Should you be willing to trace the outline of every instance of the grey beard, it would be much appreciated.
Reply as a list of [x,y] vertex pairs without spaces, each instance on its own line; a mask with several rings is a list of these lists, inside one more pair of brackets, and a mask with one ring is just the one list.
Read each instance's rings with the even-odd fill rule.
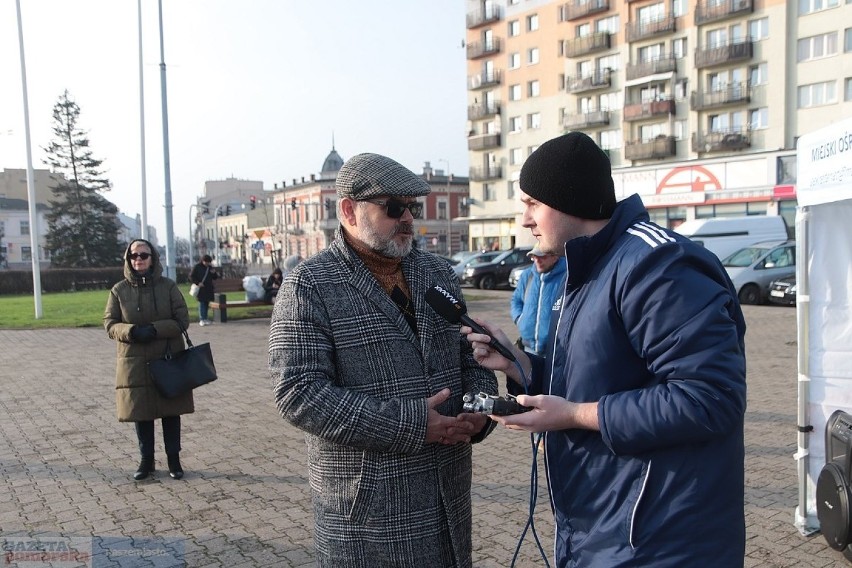
[[399,244],[392,239],[397,235],[399,229],[405,229],[410,232],[413,231],[413,225],[409,224],[400,224],[397,230],[386,241],[373,231],[372,228],[367,229],[362,237],[367,245],[375,252],[389,258],[401,258],[408,255],[411,252],[413,244],[413,235],[403,244]]

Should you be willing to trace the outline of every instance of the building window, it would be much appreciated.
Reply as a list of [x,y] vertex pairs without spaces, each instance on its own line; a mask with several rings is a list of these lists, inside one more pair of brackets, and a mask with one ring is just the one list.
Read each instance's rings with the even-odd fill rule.
[[539,18],[537,14],[533,14],[526,17],[527,25],[527,31],[535,31],[539,29]]
[[21,220],[20,223],[20,235],[23,236],[29,236],[30,234],[30,228],[29,221],[27,220]]
[[576,26],[575,31],[575,37],[580,38],[589,36],[591,33],[591,23],[584,23]]
[[524,159],[523,154],[523,150],[520,148],[511,148],[509,157],[510,165],[518,165],[522,164]]
[[619,128],[618,130],[601,131],[600,136],[600,147],[605,150],[616,150],[621,148],[622,144],[622,132]]
[[597,60],[597,69],[600,70],[609,69],[616,72],[620,67],[620,61],[618,55],[612,55],[608,56],[602,57]]
[[513,20],[508,23],[508,33],[509,37],[517,37],[520,33],[520,22],[517,20]]
[[768,67],[766,63],[762,63],[749,67],[749,79],[751,86],[765,85],[768,81]]
[[836,87],[835,81],[827,81],[798,87],[798,108],[807,108],[831,104],[837,102]]
[[751,130],[756,130],[768,128],[768,107],[762,107],[760,108],[749,111],[749,122]]
[[674,95],[676,101],[681,101],[686,100],[688,91],[688,80],[684,78],[676,81],[674,85]]
[[21,246],[21,261],[23,262],[32,261],[32,248],[29,246]]
[[447,220],[448,216],[447,211],[447,201],[444,199],[439,199],[437,203],[437,220]]
[[514,117],[510,117],[509,122],[509,129],[510,133],[517,133],[522,131],[522,120],[520,116],[516,116]]
[[640,62],[645,63],[659,59],[664,50],[664,44],[659,43],[639,48],[637,52],[638,58]]
[[844,52],[848,53],[852,51],[852,28],[847,28],[844,32]]
[[837,37],[836,31],[831,33],[823,34],[806,38],[800,39],[797,44],[797,61],[800,62],[836,55],[838,50]]
[[679,38],[672,41],[671,45],[672,47],[672,53],[675,58],[682,58],[686,57],[687,53],[687,38]]
[[530,48],[527,53],[527,63],[531,65],[539,63],[539,48]]
[[532,113],[527,115],[527,123],[529,129],[541,129],[541,117],[540,113],[536,112],[537,113]]
[[769,35],[768,17],[753,20],[748,22],[749,36],[749,40],[756,41],[767,39]]
[[528,157],[530,155],[537,150],[539,146],[537,145],[532,145],[527,148],[527,153]]
[[507,199],[512,199],[516,196],[517,190],[518,180],[514,179],[509,179],[507,185]]
[[839,0],[799,0],[798,7],[799,5],[799,15],[803,15],[827,9],[836,7],[840,4]]
[[852,78],[845,78],[844,96],[844,100],[848,102],[852,100]]
[[520,84],[510,85],[509,92],[509,101],[516,101],[521,100],[521,88]]
[[496,193],[494,188],[492,184],[485,183],[483,186],[483,201],[492,201],[496,200]]
[[521,62],[521,57],[519,52],[509,54],[509,60],[508,65],[509,69],[516,69],[520,68]]
[[595,22],[596,32],[601,32],[613,34],[618,33],[620,26],[619,20],[619,16],[615,15],[610,17],[604,18]]
[[687,4],[686,0],[672,0],[672,13],[674,17],[679,17],[683,16],[687,14]]
[[528,81],[528,97],[538,97],[540,94],[540,83],[538,80]]

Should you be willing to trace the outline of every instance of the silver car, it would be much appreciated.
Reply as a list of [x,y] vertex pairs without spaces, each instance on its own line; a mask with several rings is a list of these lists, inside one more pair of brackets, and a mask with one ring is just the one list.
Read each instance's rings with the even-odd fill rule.
[[483,252],[478,252],[469,256],[464,260],[453,266],[453,270],[460,281],[464,278],[465,269],[469,266],[489,262],[501,254],[501,251],[485,251]]
[[781,278],[795,274],[796,250],[795,241],[774,241],[758,243],[738,250],[726,258],[722,262],[737,291],[739,299],[742,304],[761,304],[767,301],[770,283]]

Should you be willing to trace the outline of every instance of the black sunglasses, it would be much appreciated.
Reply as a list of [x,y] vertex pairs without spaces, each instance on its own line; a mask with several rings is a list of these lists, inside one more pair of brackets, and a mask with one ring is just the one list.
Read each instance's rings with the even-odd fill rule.
[[398,219],[403,216],[406,209],[410,212],[413,217],[417,219],[421,217],[423,210],[423,203],[417,202],[404,203],[404,202],[389,199],[387,200],[381,200],[367,199],[362,201],[364,201],[384,207],[389,218]]
[[128,255],[128,258],[132,260],[140,259],[144,261],[145,260],[146,260],[152,256],[150,253],[146,253],[142,252],[144,253],[132,253]]

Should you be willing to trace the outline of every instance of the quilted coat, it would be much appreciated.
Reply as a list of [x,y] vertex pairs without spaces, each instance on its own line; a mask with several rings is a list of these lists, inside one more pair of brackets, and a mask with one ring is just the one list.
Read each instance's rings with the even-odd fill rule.
[[[460,298],[461,292],[449,264],[434,255],[415,249],[402,260],[402,269],[412,294],[418,330],[415,334],[398,308],[361,261],[339,236],[328,249],[303,262],[285,278],[272,316],[269,360],[276,402],[282,417],[306,432],[310,480],[315,512],[317,565],[324,567],[398,567],[402,566],[467,567],[472,565],[471,513],[471,444],[443,445],[425,443],[427,416],[426,398],[450,387],[452,397],[437,409],[444,415],[457,415],[462,409],[462,395],[469,391],[498,392],[495,374],[476,365],[469,344],[459,335],[459,325],[446,322],[425,303],[425,291],[437,283]],[[484,438],[494,424],[488,424],[479,437]]]
[[[148,421],[167,416],[175,416],[194,412],[193,392],[171,399],[166,399],[159,395],[150,377],[147,363],[164,355],[168,346],[173,352],[183,350],[184,344],[181,327],[187,328],[189,324],[188,311],[183,295],[173,281],[162,276],[162,269],[156,249],[151,247],[153,260],[149,274],[141,275],[131,269],[128,258],[129,246],[125,256],[124,279],[111,288],[104,315],[104,326],[110,338],[116,341],[117,349],[116,382],[116,408],[118,421]],[[153,323],[157,331],[157,338],[149,343],[132,342],[130,331],[134,324]]]

